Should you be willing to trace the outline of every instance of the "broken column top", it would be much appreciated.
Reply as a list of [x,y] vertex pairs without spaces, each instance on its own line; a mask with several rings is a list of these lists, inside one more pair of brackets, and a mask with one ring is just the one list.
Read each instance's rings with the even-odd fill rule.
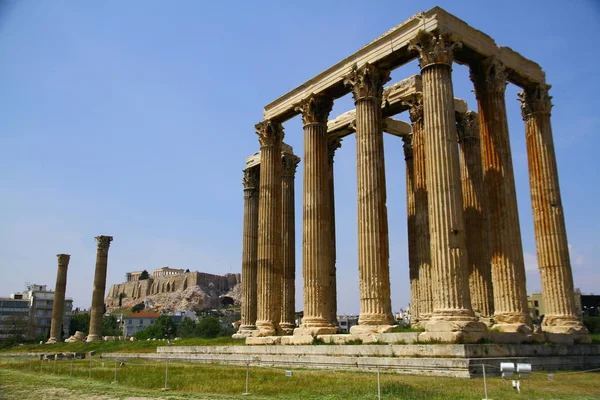
[[[261,156],[260,151],[246,158],[246,164],[245,169],[251,168],[255,166],[260,164],[261,158]],[[293,150],[293,147],[285,143],[282,143],[282,157],[286,155],[292,155],[295,157]]]

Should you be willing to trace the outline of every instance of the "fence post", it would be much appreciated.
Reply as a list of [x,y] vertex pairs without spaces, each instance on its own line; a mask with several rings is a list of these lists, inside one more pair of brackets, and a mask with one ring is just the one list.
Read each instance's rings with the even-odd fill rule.
[[377,369],[377,377],[378,395],[378,400],[381,400],[381,394],[380,377],[380,368],[378,364]]
[[163,388],[161,389],[164,391],[168,390],[168,371],[169,359],[167,356],[166,361],[165,378],[165,383]]
[[70,376],[72,376],[72,372],[73,362],[74,355],[70,360]]
[[114,379],[113,383],[117,383],[117,360],[115,357],[114,370]]
[[485,399],[483,400],[488,400],[488,396],[487,385],[486,375],[485,364],[482,364],[483,376],[484,383]]
[[247,362],[246,365],[246,373],[245,388],[245,392],[242,394],[245,395],[249,395],[249,368],[250,362]]
[[90,356],[89,361],[89,378],[91,378],[92,368],[92,359],[90,354],[89,358]]
[[40,373],[42,372],[43,360],[42,356],[41,358],[40,356]]
[[56,374],[57,359],[57,355],[55,354],[54,362],[53,373],[54,374]]

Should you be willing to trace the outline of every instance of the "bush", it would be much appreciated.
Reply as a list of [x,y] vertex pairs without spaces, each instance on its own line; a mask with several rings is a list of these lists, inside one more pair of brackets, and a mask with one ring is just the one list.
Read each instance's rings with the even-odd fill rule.
[[155,338],[159,339],[166,338],[172,338],[176,336],[177,330],[175,324],[171,316],[160,315],[157,319],[154,324],[150,325],[145,329],[136,333],[134,336],[139,340],[143,340],[151,338]]
[[221,325],[218,319],[214,317],[210,316],[202,319],[198,324],[196,331],[196,336],[204,338],[214,338],[220,335],[221,329]]
[[600,316],[584,316],[583,318],[583,322],[591,334],[600,334]]
[[178,336],[182,338],[188,338],[195,337],[196,329],[197,329],[197,325],[195,321],[187,317],[181,322],[181,323],[178,328]]

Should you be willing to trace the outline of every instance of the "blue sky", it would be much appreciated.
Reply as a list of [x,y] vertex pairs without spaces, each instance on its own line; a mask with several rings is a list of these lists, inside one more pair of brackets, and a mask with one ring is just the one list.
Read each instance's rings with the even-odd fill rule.
[[[91,2],[6,0],[0,8],[0,265],[4,276],[0,283],[0,297],[22,289],[26,281],[54,286],[57,253],[71,253],[67,292],[79,307],[89,307],[93,282],[96,234],[114,235],[109,257],[108,285],[122,281],[127,271],[169,266],[215,273],[240,272],[243,201],[241,180],[245,157],[259,150],[253,125],[261,120],[264,105],[297,86],[416,13],[438,5],[544,67],[555,105],[552,120],[576,288],[599,293],[600,221],[597,200],[600,196],[598,155],[600,120],[597,38],[600,5],[594,1],[376,1],[252,1],[115,1]],[[358,298],[355,140],[350,136],[337,153],[335,163],[338,260],[338,301],[340,313],[358,313]],[[393,310],[403,308],[409,301],[406,232],[405,172],[401,140],[386,136],[385,148],[390,236],[390,261]],[[540,290],[536,261],[523,126],[515,86],[509,85],[506,97],[529,292]],[[302,163],[296,177],[297,280],[297,310],[302,308],[301,263]],[[476,108],[466,66],[454,66],[455,95]],[[302,156],[303,141],[300,117],[286,122],[286,141]],[[392,72],[393,82],[418,72],[415,61]],[[353,108],[350,95],[336,101],[331,117]],[[408,121],[406,113],[396,117]]]

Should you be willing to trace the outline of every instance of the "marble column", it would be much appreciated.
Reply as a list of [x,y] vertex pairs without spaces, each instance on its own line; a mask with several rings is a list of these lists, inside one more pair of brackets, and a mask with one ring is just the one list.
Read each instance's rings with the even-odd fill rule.
[[292,334],[295,327],[295,276],[296,272],[295,257],[295,204],[294,200],[295,196],[295,174],[297,166],[301,159],[295,155],[284,152],[282,156],[283,167],[282,174],[282,249],[283,267],[282,290],[282,306],[280,326],[284,334]]
[[328,139],[328,163],[329,169],[328,173],[329,181],[330,205],[330,212],[331,250],[331,263],[329,287],[328,292],[330,296],[329,302],[331,311],[331,320],[336,321],[337,325],[337,273],[336,262],[337,258],[336,241],[335,210],[335,202],[334,165],[334,158],[336,150],[341,147],[341,138]]
[[259,193],[260,165],[244,169],[243,183],[244,189],[244,217],[242,253],[242,288],[241,311],[241,324],[238,331],[232,336],[235,338],[244,338],[253,335],[256,331],[257,301],[257,266],[258,232]]
[[67,270],[70,259],[70,255],[66,254],[57,254],[58,266],[53,302],[50,336],[47,343],[54,343],[62,341],[63,333],[64,309],[65,298],[67,279]]
[[411,100],[406,102],[409,107],[409,113],[412,124],[412,137],[411,142],[414,176],[414,184],[415,242],[415,263],[417,267],[419,300],[419,320],[417,326],[424,327],[433,313],[433,301],[431,255],[429,225],[428,194],[425,165],[426,159],[424,141],[423,102],[421,94],[416,94]]
[[104,297],[106,286],[106,281],[108,254],[109,246],[114,237],[110,236],[96,236],[97,248],[95,273],[91,307],[90,312],[90,316],[89,333],[86,340],[87,342],[102,341],[102,326],[104,311]]
[[410,322],[411,326],[418,326],[419,320],[420,303],[419,296],[419,271],[417,261],[415,227],[416,229],[415,212],[415,194],[414,171],[414,163],[412,145],[412,135],[407,135],[402,138],[404,143],[403,146],[406,168],[406,188],[407,220],[408,250],[410,290]]
[[469,284],[472,308],[479,320],[489,326],[493,325],[493,296],[491,272],[490,231],[488,216],[487,198],[484,185],[479,130],[479,118],[476,112],[469,111],[465,114],[457,115],[457,125],[460,154],[463,207],[465,222],[466,242],[469,277]]
[[531,320],[528,310],[525,272],[514,177],[505,102],[505,91],[507,83],[507,73],[501,62],[496,57],[491,57],[471,66],[471,78],[474,84],[479,112],[484,181],[487,192],[491,232],[492,278],[494,285],[494,328],[507,332],[519,332],[526,335],[532,334]]
[[409,47],[418,52],[423,84],[423,107],[425,138],[426,168],[429,208],[430,243],[432,260],[434,308],[433,313],[425,328],[424,338],[441,340],[450,342],[478,338],[485,330],[485,325],[477,321],[472,311],[468,283],[464,222],[460,184],[460,167],[459,163],[452,77],[453,50],[456,45],[447,34],[433,34],[422,31]]
[[281,198],[281,180],[282,166],[281,157],[282,141],[284,136],[282,124],[270,120],[266,120],[256,125],[256,131],[259,136],[261,159],[259,196],[257,282],[257,318],[256,325],[258,332],[257,336],[269,336],[281,333],[279,325],[282,303],[282,290],[281,286],[283,273],[282,269]]
[[345,83],[351,86],[356,109],[357,176],[358,196],[358,250],[360,297],[360,307],[359,324],[351,328],[352,333],[388,332],[394,322],[391,309],[389,268],[389,249],[384,152],[381,109],[383,85],[390,80],[390,72],[368,63],[352,72],[345,78]]
[[296,329],[294,335],[307,335],[328,334],[337,332],[337,324],[332,320],[329,290],[331,275],[331,219],[328,166],[328,153],[327,120],[333,105],[333,99],[319,95],[311,95],[300,104],[299,109],[302,113],[304,129],[304,177],[303,200],[303,268],[304,290],[304,314],[300,328]]
[[559,185],[557,165],[550,118],[552,105],[549,93],[550,85],[543,84],[523,90],[519,94],[523,118],[525,122],[531,197],[538,262],[546,311],[542,326],[543,331],[553,333],[573,333],[585,335],[588,340],[587,331],[576,311],[574,295],[574,288],[564,216]]

